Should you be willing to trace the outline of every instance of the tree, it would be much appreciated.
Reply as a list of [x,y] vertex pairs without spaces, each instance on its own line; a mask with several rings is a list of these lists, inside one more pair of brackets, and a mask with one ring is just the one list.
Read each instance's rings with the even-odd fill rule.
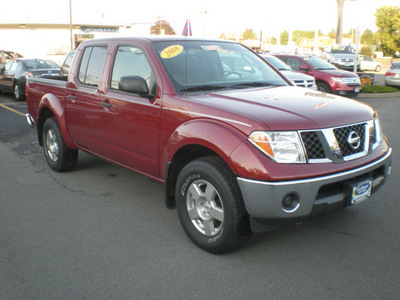
[[252,29],[246,29],[243,33],[243,35],[242,33],[244,39],[247,40],[256,40],[257,38],[256,33],[254,33]]
[[374,34],[371,30],[367,29],[366,29],[362,35],[361,38],[361,44],[367,45],[368,46],[377,45],[379,42],[376,34]]
[[396,6],[394,7],[384,6],[377,9],[375,14],[376,20],[376,25],[378,28],[378,35],[381,43],[380,46],[385,55],[391,56],[400,49],[400,7]]
[[288,45],[289,34],[288,31],[285,30],[285,31],[280,34],[280,44],[283,45]]
[[333,29],[329,32],[328,36],[332,39],[336,39],[336,33],[335,29]]
[[156,23],[155,21],[154,25],[150,27],[151,35],[161,35],[162,30],[165,30],[165,35],[176,35],[175,31],[170,25],[168,21],[159,19]]

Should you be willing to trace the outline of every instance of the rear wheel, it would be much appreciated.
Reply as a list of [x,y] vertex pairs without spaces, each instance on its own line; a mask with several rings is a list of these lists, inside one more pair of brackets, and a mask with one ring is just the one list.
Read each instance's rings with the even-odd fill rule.
[[244,207],[242,198],[235,177],[226,165],[218,157],[206,157],[194,161],[186,165],[182,170],[178,177],[176,189],[176,204],[179,218],[184,229],[189,238],[197,245],[201,248],[207,251],[217,253],[230,251],[240,247],[245,243],[250,233],[247,214]]
[[54,171],[61,172],[69,171],[73,169],[77,163],[78,153],[78,149],[70,149],[65,143],[63,139],[55,118],[50,118],[45,121],[43,128],[42,136],[43,140],[44,153],[48,164]]

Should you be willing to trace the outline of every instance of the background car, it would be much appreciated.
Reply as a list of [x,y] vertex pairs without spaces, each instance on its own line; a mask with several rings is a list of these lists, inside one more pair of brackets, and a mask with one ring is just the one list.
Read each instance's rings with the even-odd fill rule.
[[[352,71],[354,70],[354,63],[356,51],[353,46],[349,45],[344,45],[337,44],[331,45],[324,51],[323,59],[327,60],[330,63],[336,66],[337,68]],[[360,71],[360,60],[361,59],[357,58],[357,70]]]
[[280,55],[276,55],[276,56],[290,66],[293,70],[301,72],[314,77],[319,91],[337,94],[344,96],[357,96],[361,89],[360,78],[355,73],[339,69],[319,57],[312,56]]
[[277,57],[270,55],[262,54],[261,56],[264,58],[276,68],[288,79],[295,85],[301,87],[309,88],[314,89],[316,90],[317,88],[314,77],[308,75],[293,71],[290,67]]
[[0,71],[0,90],[3,92],[11,92],[17,100],[23,100],[25,97],[25,90],[26,78],[32,77],[55,76],[59,76],[60,72],[60,67],[54,62],[50,60],[42,59],[18,59],[14,60],[9,60],[6,64]]
[[396,62],[394,63],[393,63],[389,70],[386,72],[385,77],[385,85],[390,86],[400,86],[400,62]]
[[364,55],[360,55],[359,58],[360,58],[361,66],[362,67],[360,67],[362,71],[367,71],[367,70],[379,72],[382,68],[382,64],[373,60],[371,57]]
[[62,66],[61,65],[60,75],[68,75],[73,58],[76,51],[77,50],[71,50],[67,55]]
[[15,58],[23,58],[23,55],[20,54],[13,51],[0,50],[0,68],[2,68],[5,66],[6,62]]

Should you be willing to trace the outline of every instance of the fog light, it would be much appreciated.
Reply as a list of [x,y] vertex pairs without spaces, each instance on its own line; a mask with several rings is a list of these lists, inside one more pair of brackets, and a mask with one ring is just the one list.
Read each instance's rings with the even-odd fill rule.
[[300,204],[299,199],[297,195],[293,193],[291,193],[287,195],[282,199],[282,207],[285,212],[290,213],[294,212],[295,211],[299,208]]

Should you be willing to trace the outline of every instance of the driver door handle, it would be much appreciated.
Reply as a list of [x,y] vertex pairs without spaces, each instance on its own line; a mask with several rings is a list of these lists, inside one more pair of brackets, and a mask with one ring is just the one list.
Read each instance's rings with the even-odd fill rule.
[[100,105],[104,107],[108,108],[112,107],[112,104],[108,102],[100,102]]

